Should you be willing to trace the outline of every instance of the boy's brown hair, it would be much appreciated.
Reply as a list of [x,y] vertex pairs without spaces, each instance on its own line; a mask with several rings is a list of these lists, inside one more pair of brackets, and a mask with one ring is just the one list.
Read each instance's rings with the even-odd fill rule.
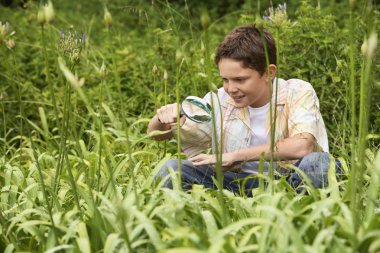
[[[228,58],[242,62],[243,66],[254,69],[259,72],[260,75],[263,75],[267,67],[263,42],[261,36],[260,30],[254,25],[247,25],[241,26],[235,28],[226,36],[217,49],[215,60],[216,65],[224,58]],[[271,34],[265,29],[263,29],[263,33],[266,44],[269,60],[269,64],[276,64],[276,50],[275,41]]]

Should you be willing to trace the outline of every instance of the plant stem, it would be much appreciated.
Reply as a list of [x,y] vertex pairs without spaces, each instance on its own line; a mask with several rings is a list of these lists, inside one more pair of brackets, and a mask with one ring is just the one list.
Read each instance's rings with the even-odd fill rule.
[[72,189],[75,201],[76,204],[79,211],[80,211],[81,217],[83,220],[83,214],[80,205],[78,193],[77,188],[77,184],[76,184],[74,176],[72,171],[70,161],[67,152],[64,152],[67,167],[67,171],[68,173],[69,179]]
[[100,85],[100,94],[98,107],[99,109],[98,115],[99,114],[98,120],[99,126],[98,124],[99,130],[99,140],[98,157],[98,161],[97,180],[97,192],[100,192],[100,187],[101,173],[102,153],[102,144],[103,146],[102,135],[103,126],[102,117],[102,111],[103,95],[103,91],[104,79],[102,79]]
[[55,240],[59,238],[57,233],[55,223],[52,214],[52,206],[48,199],[47,192],[41,168],[39,164],[39,158],[37,153],[36,148],[34,145],[33,137],[30,136],[29,138],[31,143],[31,148],[32,146],[33,153],[35,160],[37,169],[41,184],[42,192],[45,202],[47,210],[49,214],[50,219],[52,224],[53,231],[55,238]]
[[117,90],[120,94],[121,90],[121,81],[119,73],[117,69],[117,64],[116,60],[114,56],[115,54],[113,44],[112,30],[111,29],[107,29],[107,37],[109,49],[109,54],[111,55],[111,59],[112,63],[113,71],[112,71],[114,75]]
[[207,27],[204,31],[205,39],[205,62],[207,81],[208,86],[210,94],[211,101],[212,115],[212,131],[213,135],[212,137],[213,141],[212,143],[214,151],[216,158],[216,162],[215,166],[217,186],[218,190],[217,193],[217,197],[219,204],[221,208],[221,222],[224,227],[229,223],[230,218],[228,213],[227,208],[224,202],[223,185],[224,179],[224,175],[222,171],[223,142],[223,116],[221,116],[220,121],[220,144],[218,147],[218,133],[216,125],[215,110],[214,106],[219,105],[220,115],[224,114],[221,109],[219,100],[214,102],[214,98],[213,91],[211,75],[212,75],[210,63],[210,55],[209,44],[208,31]]
[[177,146],[178,166],[178,178],[179,186],[182,190],[182,175],[181,156],[182,151],[181,142],[181,132],[180,117],[181,119],[180,112],[181,107],[180,100],[180,74],[182,65],[184,61],[183,58],[180,64],[177,69],[176,78],[176,86],[175,84],[176,89],[176,93],[177,113],[177,120],[176,124],[177,128]]
[[349,78],[350,86],[351,114],[350,116],[351,120],[350,124],[351,130],[350,142],[351,152],[351,171],[349,179],[350,205],[353,218],[354,226],[354,231],[357,231],[358,222],[357,205],[357,172],[356,159],[357,157],[355,141],[356,143],[356,97],[355,68],[354,35],[354,31],[353,10],[351,10],[350,15],[350,24],[349,28],[350,34],[349,54],[350,80]]
[[361,219],[363,217],[362,212],[364,211],[362,207],[362,197],[364,192],[363,179],[363,175],[366,173],[365,168],[366,168],[365,161],[366,160],[365,153],[368,143],[367,139],[368,131],[369,116],[368,115],[370,111],[371,91],[371,85],[369,81],[371,76],[372,61],[372,57],[367,57],[363,60],[362,67],[360,85],[360,99],[359,122],[359,131],[358,136],[359,140],[359,144],[357,168],[357,192],[359,199],[356,209],[359,211],[358,218],[358,225],[362,224]]
[[127,246],[130,253],[135,252],[132,249],[131,243],[128,232],[126,228],[127,224],[128,224],[126,218],[125,219],[126,213],[124,211],[120,214],[121,224],[121,233],[124,237],[126,241]]
[[22,166],[23,150],[23,133],[24,135],[23,127],[23,123],[24,111],[22,99],[22,91],[20,82],[19,77],[18,69],[17,65],[16,60],[13,54],[13,53],[12,49],[10,53],[12,60],[13,64],[14,76],[14,81],[17,86],[18,103],[19,107],[19,117],[20,123],[19,121],[20,127],[19,133],[20,137],[20,147],[19,164],[20,170]]
[[[44,30],[44,26],[41,26],[41,33],[43,53],[44,57],[44,64],[46,81],[49,87],[50,93],[51,98],[53,106],[56,119],[58,122],[59,117],[59,113],[55,95],[53,82],[51,82],[51,80],[49,68],[48,58],[46,46],[46,40]],[[57,126],[59,133],[62,133],[62,130],[59,123]]]
[[[164,105],[168,104],[167,103],[167,78],[164,78]],[[164,156],[166,155],[167,151],[167,140],[165,140],[164,143]]]
[[[71,85],[66,79],[65,86],[65,92],[64,101],[63,116],[62,123],[63,127],[59,149],[59,154],[57,168],[55,177],[54,181],[53,192],[55,194],[57,193],[60,180],[60,176],[62,172],[63,165],[65,153],[67,152],[66,143],[68,136],[70,125],[71,103]],[[74,67],[74,64],[70,69],[71,72]]]
[[[131,168],[131,175],[133,187],[133,191],[135,196],[136,205],[138,210],[140,209],[140,202],[138,197],[137,188],[137,183],[134,172],[134,168]],[[131,146],[129,138],[129,130],[127,129],[126,137],[127,141],[127,152],[130,160],[132,164],[136,165],[136,164],[132,156],[131,150],[130,148]]]
[[[276,81],[276,94],[275,105],[273,105],[272,96],[273,91],[273,87],[271,79],[269,65],[270,65],[267,44],[264,34],[262,29],[260,29],[260,36],[263,44],[265,56],[266,63],[267,79],[267,85],[269,85],[270,99],[270,106],[269,110],[270,116],[269,121],[270,119],[270,135],[271,133],[270,140],[271,140],[270,145],[270,153],[271,157],[270,158],[269,173],[269,177],[271,189],[271,193],[273,194],[274,190],[273,180],[274,174],[274,169],[273,164],[274,158],[275,136],[276,117],[277,99],[277,93],[278,81]],[[278,28],[276,31],[276,36],[278,36]],[[274,111],[274,116],[273,113],[273,107],[275,108]],[[278,54],[278,51],[275,53]]]

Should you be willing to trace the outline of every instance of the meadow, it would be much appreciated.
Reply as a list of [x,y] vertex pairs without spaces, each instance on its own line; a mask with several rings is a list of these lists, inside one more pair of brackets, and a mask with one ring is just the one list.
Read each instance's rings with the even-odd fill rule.
[[[30,1],[14,1],[10,6],[0,5],[0,252],[165,252],[170,253],[229,252],[380,252],[380,92],[378,36],[380,11],[378,4],[371,0],[329,1],[287,1],[285,6],[282,2],[258,0],[192,1],[187,0],[165,1],[118,0],[110,1]],[[212,59],[217,45],[230,30],[237,25],[254,23],[267,28],[275,36],[278,49],[278,75],[284,79],[297,78],[311,82],[320,100],[320,107],[328,132],[332,160],[339,159],[342,165],[342,175],[337,175],[333,169],[328,170],[329,186],[317,190],[307,182],[299,189],[293,189],[284,178],[276,180],[267,175],[260,175],[260,187],[253,190],[253,198],[221,189],[211,190],[195,184],[190,192],[182,191],[177,180],[174,189],[164,189],[152,179],[166,160],[173,158],[184,158],[178,138],[161,142],[154,141],[146,132],[147,123],[161,105],[180,101],[188,95],[202,96],[222,83]]]

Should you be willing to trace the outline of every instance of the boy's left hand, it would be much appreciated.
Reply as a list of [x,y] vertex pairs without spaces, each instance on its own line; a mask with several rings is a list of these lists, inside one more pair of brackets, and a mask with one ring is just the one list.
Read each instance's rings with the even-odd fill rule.
[[[189,159],[195,166],[204,165],[215,165],[217,160],[215,154],[200,154],[190,158]],[[232,153],[225,153],[223,154],[222,155],[222,164],[221,164],[223,172],[224,171],[226,171],[234,166],[236,162],[234,158]]]

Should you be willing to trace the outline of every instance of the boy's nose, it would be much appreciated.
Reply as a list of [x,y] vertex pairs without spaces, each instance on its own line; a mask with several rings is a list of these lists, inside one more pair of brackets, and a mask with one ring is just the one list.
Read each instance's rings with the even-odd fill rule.
[[233,82],[229,82],[227,85],[226,89],[225,89],[228,94],[233,94],[237,92],[238,90],[236,86]]

